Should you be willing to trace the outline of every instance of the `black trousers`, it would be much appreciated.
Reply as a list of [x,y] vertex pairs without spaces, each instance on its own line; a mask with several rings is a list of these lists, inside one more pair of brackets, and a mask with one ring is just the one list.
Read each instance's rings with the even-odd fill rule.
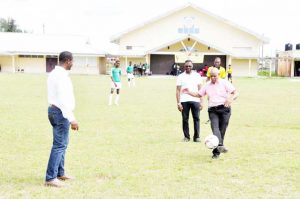
[[[219,140],[219,145],[223,145],[224,141],[224,139],[227,127],[228,127],[229,121],[231,114],[231,108],[229,107],[225,107],[224,105],[220,105],[215,107],[210,107],[208,110],[209,117],[211,124],[211,128],[213,132],[213,134],[217,136]],[[213,154],[219,155],[220,153],[216,147],[213,151]]]
[[189,118],[189,114],[190,110],[191,110],[193,118],[194,128],[194,135],[193,139],[195,140],[195,139],[200,137],[200,127],[199,123],[200,121],[199,116],[200,106],[199,102],[196,102],[191,101],[187,102],[181,102],[182,106],[183,106],[182,115],[182,126],[185,139],[186,138],[190,139],[189,128],[189,122],[188,124]]

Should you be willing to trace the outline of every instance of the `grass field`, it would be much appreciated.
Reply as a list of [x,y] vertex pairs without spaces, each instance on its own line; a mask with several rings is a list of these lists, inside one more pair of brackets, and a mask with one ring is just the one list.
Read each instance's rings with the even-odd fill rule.
[[[120,106],[107,106],[110,81],[108,76],[72,76],[77,105],[75,113],[80,125],[79,133],[71,133],[66,160],[66,169],[69,174],[76,176],[76,181],[70,182],[68,187],[57,189],[43,186],[46,167],[52,142],[52,131],[47,119],[46,75],[8,74],[0,74],[0,111],[1,115],[0,126],[0,198],[199,198],[300,198],[300,104],[300,81],[280,78],[276,79],[258,79],[246,78],[234,79],[234,83],[240,94],[238,100],[233,104],[231,121],[226,135],[225,144],[230,149],[229,153],[222,155],[219,160],[212,160],[210,150],[206,149],[203,143],[182,143],[181,116],[176,108],[175,93],[175,78],[137,78],[137,88],[128,88],[125,77],[123,79],[123,87],[120,100]],[[209,124],[205,124],[208,118],[206,107],[201,113],[201,139],[211,133]]]

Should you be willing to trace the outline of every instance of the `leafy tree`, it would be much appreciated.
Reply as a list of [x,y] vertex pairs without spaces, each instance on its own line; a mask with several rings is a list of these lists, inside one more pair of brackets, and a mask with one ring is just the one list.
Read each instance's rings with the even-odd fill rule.
[[22,30],[18,28],[18,25],[17,25],[15,20],[12,18],[5,19],[1,18],[0,19],[0,32],[22,32]]

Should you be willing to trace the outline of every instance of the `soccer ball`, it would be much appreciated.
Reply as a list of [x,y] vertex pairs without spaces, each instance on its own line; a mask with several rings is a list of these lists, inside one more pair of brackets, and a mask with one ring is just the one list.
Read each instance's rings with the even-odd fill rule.
[[204,143],[207,148],[212,149],[216,148],[218,146],[219,142],[219,141],[218,137],[212,134],[210,135],[208,135],[205,139]]

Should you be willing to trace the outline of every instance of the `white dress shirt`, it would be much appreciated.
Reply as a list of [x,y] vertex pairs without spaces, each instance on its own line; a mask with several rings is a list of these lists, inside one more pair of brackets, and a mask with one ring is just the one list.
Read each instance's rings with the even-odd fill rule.
[[54,105],[60,109],[62,111],[63,117],[69,120],[69,122],[75,121],[75,117],[74,116],[73,111],[75,107],[75,100],[73,92],[73,86],[71,81],[67,70],[66,70],[61,66],[55,66],[55,69],[49,74],[47,83],[48,91],[48,102],[50,105]]
[[[181,86],[181,91],[186,88],[187,88],[192,92],[199,92],[198,87],[198,86],[202,84],[201,76],[197,73],[193,71],[192,70],[190,74],[188,74],[185,72],[181,73],[177,78],[176,86]],[[186,102],[190,101],[195,102],[200,102],[200,98],[191,96],[187,94],[181,92],[180,97],[180,102]]]

